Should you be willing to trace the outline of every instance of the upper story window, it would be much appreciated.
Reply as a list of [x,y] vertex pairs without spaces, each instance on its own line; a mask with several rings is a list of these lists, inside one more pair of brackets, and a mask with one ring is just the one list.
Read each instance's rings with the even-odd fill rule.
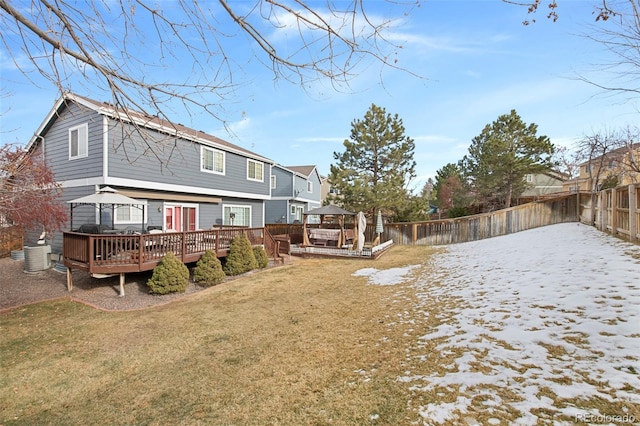
[[271,189],[276,189],[277,182],[276,175],[271,175],[270,180],[270,185]]
[[313,191],[313,182],[311,181],[307,181],[307,192],[312,193]]
[[201,149],[201,171],[219,174],[225,174],[225,153],[221,151],[202,146]]
[[247,179],[252,180],[263,182],[264,180],[264,164],[261,162],[259,162],[249,159],[247,161]]
[[86,123],[81,125],[69,128],[69,159],[83,158],[88,156],[88,124]]
[[526,177],[526,182],[528,183],[532,183],[533,181],[533,175],[531,174],[527,174]]

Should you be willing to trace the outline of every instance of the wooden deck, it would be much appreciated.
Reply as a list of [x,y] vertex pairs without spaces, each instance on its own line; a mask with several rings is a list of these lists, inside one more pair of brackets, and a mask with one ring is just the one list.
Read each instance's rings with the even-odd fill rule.
[[146,271],[154,269],[166,254],[171,252],[185,264],[195,262],[208,250],[214,251],[218,257],[227,257],[231,240],[238,234],[246,233],[252,245],[263,245],[268,255],[274,258],[278,257],[279,245],[264,228],[223,228],[218,229],[184,232],[171,232],[151,234],[89,234],[74,232],[64,232],[62,262],[67,268],[86,271],[94,275],[102,274],[107,275]]
[[319,257],[365,259],[376,259],[385,253],[390,248],[393,246],[393,241],[390,240],[373,247],[366,247],[361,251],[359,251],[347,248],[329,247],[322,245],[311,245],[307,246],[299,245],[293,245],[291,248],[291,254],[300,257]]

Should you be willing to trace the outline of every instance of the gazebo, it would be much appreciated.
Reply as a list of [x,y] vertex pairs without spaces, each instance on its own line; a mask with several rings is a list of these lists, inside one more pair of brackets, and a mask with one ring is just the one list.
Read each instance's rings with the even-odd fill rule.
[[344,224],[346,216],[355,216],[355,213],[346,210],[340,207],[333,205],[329,205],[310,210],[304,213],[303,222],[303,245],[307,246],[310,245],[309,237],[307,231],[307,226],[308,216],[312,215],[316,215],[320,216],[320,227],[324,222],[325,216],[332,216],[337,217],[340,229],[337,246],[341,247],[345,240]]
[[102,225],[102,216],[103,206],[111,206],[112,213],[111,216],[111,229],[114,225],[115,207],[118,206],[128,205],[133,206],[142,210],[142,215],[141,232],[144,233],[144,215],[146,204],[146,202],[142,202],[118,193],[118,191],[108,186],[102,188],[97,192],[93,194],[75,199],[67,202],[70,206],[70,225],[73,230],[73,214],[74,208],[83,205],[95,205],[99,210],[99,220]]

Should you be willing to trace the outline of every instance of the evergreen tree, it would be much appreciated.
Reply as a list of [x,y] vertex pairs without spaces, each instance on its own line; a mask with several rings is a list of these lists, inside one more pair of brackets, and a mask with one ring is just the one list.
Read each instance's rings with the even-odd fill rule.
[[448,163],[436,172],[436,177],[433,189],[438,207],[442,210],[448,210],[454,207],[460,208],[465,207],[470,203],[468,193],[468,189],[464,183],[463,175],[459,166],[453,163]]
[[350,139],[344,141],[345,152],[340,153],[334,152],[333,156],[337,163],[331,165],[329,179],[332,186],[338,190],[338,195],[329,196],[329,200],[349,210],[369,212],[370,217],[374,217],[375,209],[380,208],[388,215],[392,212],[397,218],[402,211],[404,217],[411,204],[411,196],[407,188],[409,183],[415,176],[415,163],[413,156],[415,145],[413,140],[404,134],[405,130],[401,119],[396,115],[388,114],[385,109],[372,104],[362,120],[353,120]]
[[517,198],[526,188],[525,175],[539,173],[551,169],[553,165],[552,158],[555,149],[548,136],[537,136],[537,124],[525,124],[513,109],[509,114],[502,115],[490,125],[485,126],[481,134],[474,138],[467,154],[460,163],[463,172],[475,191],[478,202],[484,206],[485,210],[510,207],[513,199]]
[[245,273],[258,268],[258,264],[250,241],[246,234],[242,233],[235,236],[230,244],[229,253],[226,259],[225,265],[223,269],[226,274],[231,276]]

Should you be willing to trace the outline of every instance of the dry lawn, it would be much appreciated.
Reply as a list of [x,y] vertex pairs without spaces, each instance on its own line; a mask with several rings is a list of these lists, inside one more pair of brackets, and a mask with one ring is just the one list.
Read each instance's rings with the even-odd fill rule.
[[[25,424],[130,424],[311,425],[410,424],[420,420],[416,409],[422,401],[413,400],[407,384],[397,380],[414,360],[411,354],[415,339],[411,325],[406,319],[416,302],[404,286],[368,286],[366,277],[355,277],[351,274],[361,268],[373,267],[382,269],[420,263],[432,252],[426,247],[395,247],[377,261],[297,259],[292,264],[247,276],[183,298],[171,304],[136,312],[108,313],[65,300],[35,304],[0,314],[0,425]],[[428,328],[429,318],[421,320]]]

